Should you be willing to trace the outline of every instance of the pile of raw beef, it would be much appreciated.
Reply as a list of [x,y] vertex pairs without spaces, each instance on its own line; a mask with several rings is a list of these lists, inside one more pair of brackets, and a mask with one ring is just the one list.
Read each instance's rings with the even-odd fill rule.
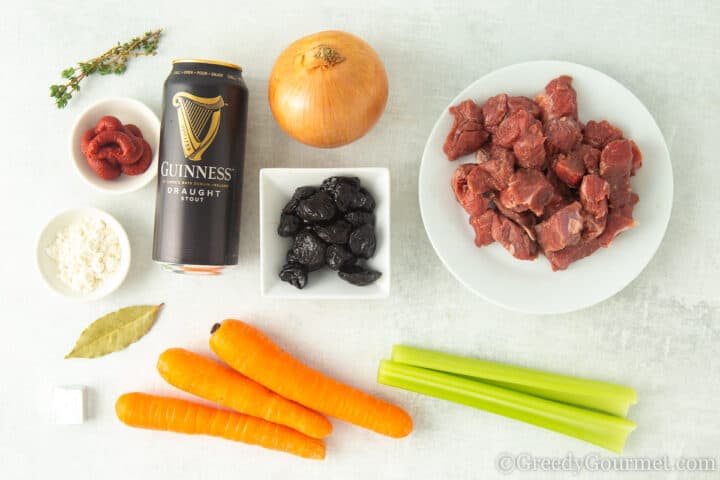
[[642,154],[634,142],[624,138],[623,132],[606,121],[589,121],[584,126],[578,119],[577,99],[570,76],[561,76],[547,83],[544,92],[534,99],[500,94],[490,98],[481,106],[468,99],[449,109],[455,121],[442,148],[450,161],[475,152],[477,162],[458,165],[452,179],[452,187],[458,201],[469,214],[478,247],[497,241],[517,259],[534,260],[541,251],[549,260],[554,271],[566,269],[571,263],[608,246],[618,234],[634,226],[633,209],[640,197],[631,191],[630,178],[642,165]]

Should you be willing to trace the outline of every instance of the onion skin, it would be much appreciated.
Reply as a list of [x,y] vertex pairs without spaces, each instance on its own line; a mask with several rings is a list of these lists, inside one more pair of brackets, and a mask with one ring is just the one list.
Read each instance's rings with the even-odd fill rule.
[[383,112],[387,101],[388,91],[387,77],[383,64],[374,50],[363,40],[349,33],[338,31],[323,31],[299,39],[286,48],[279,56],[272,70],[269,82],[268,97],[271,110],[277,122],[286,133],[298,141],[311,146],[325,148],[338,147],[353,142],[367,133],[377,121]]

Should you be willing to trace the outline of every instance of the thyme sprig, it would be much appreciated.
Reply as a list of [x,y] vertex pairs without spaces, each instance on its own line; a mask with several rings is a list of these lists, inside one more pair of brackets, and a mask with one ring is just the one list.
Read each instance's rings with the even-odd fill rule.
[[114,46],[101,55],[85,62],[79,62],[76,66],[65,69],[61,72],[61,76],[66,82],[50,86],[50,95],[55,101],[57,108],[64,108],[76,92],[80,91],[80,82],[88,76],[95,73],[102,75],[125,73],[129,59],[135,57],[156,55],[159,40],[162,33],[162,28],[153,31],[149,31],[140,37],[136,37],[125,43]]

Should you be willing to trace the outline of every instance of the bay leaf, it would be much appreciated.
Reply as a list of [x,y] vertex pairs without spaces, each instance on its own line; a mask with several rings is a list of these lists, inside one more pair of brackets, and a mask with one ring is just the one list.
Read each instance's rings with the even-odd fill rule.
[[123,349],[142,338],[151,328],[155,322],[158,313],[163,304],[157,305],[143,305],[126,307],[102,316],[89,325],[81,334],[71,352],[67,354],[64,358],[96,358]]

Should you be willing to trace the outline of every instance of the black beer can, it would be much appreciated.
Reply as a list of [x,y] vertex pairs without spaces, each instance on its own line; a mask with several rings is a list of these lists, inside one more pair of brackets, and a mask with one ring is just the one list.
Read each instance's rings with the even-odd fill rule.
[[164,91],[159,153],[153,251],[153,260],[170,270],[180,273],[219,274],[227,267],[238,264],[241,199],[246,131],[248,92],[239,66],[223,62],[199,59],[180,59],[174,61],[171,72],[164,85]]

